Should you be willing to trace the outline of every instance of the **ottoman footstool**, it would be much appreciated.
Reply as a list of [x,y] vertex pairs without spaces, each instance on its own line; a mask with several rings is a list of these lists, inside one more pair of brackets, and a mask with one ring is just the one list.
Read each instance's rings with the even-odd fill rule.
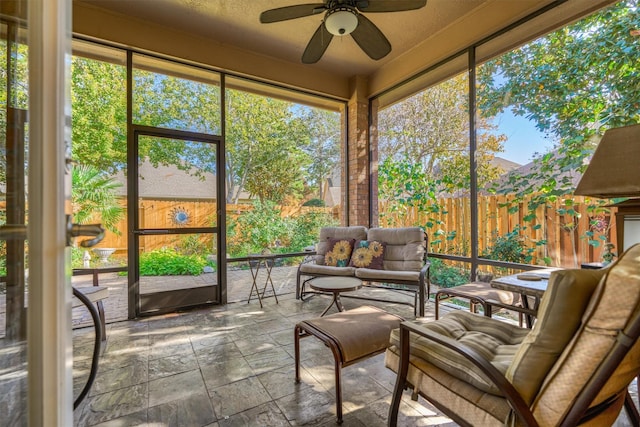
[[341,368],[358,362],[383,352],[387,348],[391,331],[399,327],[400,322],[405,319],[372,306],[363,306],[358,308],[300,322],[294,327],[295,363],[296,382],[300,382],[300,354],[299,339],[310,336],[314,336],[322,341],[333,352],[335,367],[335,384],[337,423],[342,424]]

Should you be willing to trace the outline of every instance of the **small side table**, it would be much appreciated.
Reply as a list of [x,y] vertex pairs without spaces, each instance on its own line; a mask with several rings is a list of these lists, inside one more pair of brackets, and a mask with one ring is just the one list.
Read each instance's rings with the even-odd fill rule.
[[337,276],[335,277],[320,277],[312,279],[308,282],[311,288],[317,291],[325,292],[329,292],[333,294],[333,298],[330,304],[322,313],[320,317],[324,316],[333,305],[335,304],[339,312],[343,312],[344,308],[339,297],[341,292],[354,291],[360,289],[362,286],[362,282],[360,279],[353,277],[343,277]]
[[[249,297],[247,303],[250,303],[251,299],[254,294],[254,290],[257,297],[261,308],[263,307],[262,299],[264,298],[267,287],[270,283],[276,303],[278,304],[277,294],[271,277],[271,271],[274,265],[277,254],[254,254],[247,257],[250,267],[252,278],[252,284]],[[260,293],[257,282],[258,274],[263,264],[267,274],[262,292]]]

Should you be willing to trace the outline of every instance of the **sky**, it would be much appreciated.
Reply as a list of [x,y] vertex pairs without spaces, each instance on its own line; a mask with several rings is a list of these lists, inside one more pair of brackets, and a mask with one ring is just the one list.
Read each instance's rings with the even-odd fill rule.
[[546,136],[536,128],[533,122],[521,116],[515,116],[509,109],[496,117],[494,122],[498,127],[498,132],[507,136],[507,139],[504,144],[504,152],[496,154],[497,156],[513,161],[522,165],[526,164],[532,161],[533,153],[544,153],[553,147],[553,140],[544,137]]

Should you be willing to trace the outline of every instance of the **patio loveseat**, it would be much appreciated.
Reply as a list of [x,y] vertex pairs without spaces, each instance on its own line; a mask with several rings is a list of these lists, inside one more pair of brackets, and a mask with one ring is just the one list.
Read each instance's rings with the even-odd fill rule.
[[[390,228],[368,228],[361,226],[349,226],[347,227],[325,227],[320,230],[319,240],[316,246],[316,255],[300,265],[297,272],[296,299],[303,299],[306,292],[305,287],[306,281],[315,277],[336,276],[357,277],[370,286],[401,285],[401,289],[414,293],[414,307],[418,316],[424,316],[425,306],[430,290],[428,271],[430,264],[427,259],[427,236],[420,227]],[[352,296],[357,299],[365,297]],[[376,300],[374,297],[365,299]]]

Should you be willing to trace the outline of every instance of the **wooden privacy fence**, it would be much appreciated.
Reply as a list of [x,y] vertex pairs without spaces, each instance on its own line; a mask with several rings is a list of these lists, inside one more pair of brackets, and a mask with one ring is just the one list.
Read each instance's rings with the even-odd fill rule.
[[[528,203],[531,199],[527,198],[516,204],[509,204],[512,199],[506,196],[478,196],[478,236],[479,254],[483,254],[491,248],[495,242],[495,238],[516,231],[522,244],[527,248],[532,248],[533,264],[544,264],[545,259],[550,260],[550,265],[570,268],[579,267],[581,263],[601,261],[602,250],[605,242],[611,242],[617,246],[615,234],[615,208],[601,210],[596,214],[590,212],[583,196],[564,197],[539,206],[533,211],[529,210]],[[439,213],[424,213],[413,206],[399,211],[392,212],[389,203],[381,202],[379,206],[380,226],[423,226],[427,231],[431,245],[430,252],[464,255],[470,255],[470,199],[462,197],[438,199]],[[588,243],[591,238],[601,243],[597,248]],[[446,236],[452,237],[449,241]]]
[[[215,226],[217,203],[203,200],[192,200],[174,201],[146,199],[140,201],[139,208],[140,228],[159,229],[165,229],[185,227],[210,227]],[[97,247],[106,248],[115,248],[118,254],[126,253],[127,247],[127,222],[126,201],[122,201],[126,211],[116,227],[118,233],[107,231],[103,240]],[[185,236],[155,235],[153,236],[143,236],[141,243],[144,251],[150,251],[162,248],[175,246],[177,241]],[[328,213],[333,213],[332,208],[324,208],[300,206],[278,206],[282,217],[295,216],[312,211],[324,210]],[[253,209],[252,204],[226,204],[227,218],[235,218]],[[214,248],[215,242],[204,236],[199,236],[202,243]]]
[[[504,236],[515,230],[524,246],[533,249],[533,264],[544,264],[545,259],[550,260],[550,266],[577,267],[582,263],[601,261],[603,242],[608,241],[616,245],[614,207],[608,213],[605,208],[598,214],[590,213],[584,197],[578,196],[563,198],[539,206],[531,213],[528,208],[529,198],[514,205],[508,204],[512,199],[506,196],[483,195],[478,197],[479,253],[483,253],[492,247],[497,236]],[[426,213],[410,207],[398,212],[389,212],[389,204],[384,202],[379,203],[380,226],[421,226],[426,229],[431,243],[430,252],[465,255],[470,255],[470,199],[463,196],[438,199],[439,213]],[[178,201],[154,200],[142,200],[139,209],[141,226],[147,228],[205,227],[214,226],[217,204],[207,201],[196,200]],[[127,250],[127,220],[125,214],[117,226],[119,234],[108,232],[99,246],[115,248],[121,253]],[[150,251],[175,244],[168,236],[144,236],[144,251]],[[296,206],[279,206],[282,217],[294,216],[320,208]],[[228,205],[227,212],[228,218],[236,218],[254,207],[249,204]],[[600,248],[589,244],[588,232],[594,232],[593,239],[600,242]],[[576,215],[560,213],[571,208]],[[324,208],[328,213],[332,213],[332,208]]]

